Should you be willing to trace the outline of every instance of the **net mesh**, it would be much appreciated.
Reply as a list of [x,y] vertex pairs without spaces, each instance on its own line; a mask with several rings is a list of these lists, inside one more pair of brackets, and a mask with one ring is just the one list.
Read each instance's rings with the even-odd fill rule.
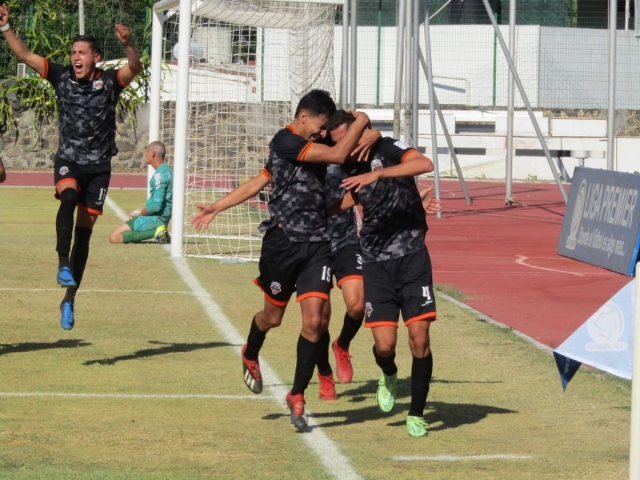
[[[217,215],[205,232],[197,232],[188,221],[199,210],[195,205],[214,202],[239,185],[260,173],[267,160],[269,143],[274,134],[292,120],[296,104],[306,92],[315,88],[325,89],[335,97],[333,34],[336,5],[318,3],[248,0],[193,1],[191,24],[189,85],[189,105],[186,167],[184,249],[184,255],[255,260],[259,258],[262,238],[257,226],[268,217],[267,204],[269,192],[265,190],[252,199]],[[172,162],[175,125],[175,103],[177,92],[177,48],[179,13],[171,14],[163,26],[164,60],[161,138],[168,148],[169,162]]]

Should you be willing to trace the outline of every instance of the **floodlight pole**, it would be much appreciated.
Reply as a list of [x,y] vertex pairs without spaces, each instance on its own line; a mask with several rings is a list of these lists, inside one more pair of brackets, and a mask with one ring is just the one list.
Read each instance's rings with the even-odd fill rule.
[[395,73],[396,71],[394,98],[394,115],[393,138],[400,139],[401,121],[402,93],[404,46],[404,34],[405,14],[406,0],[398,0],[397,30],[396,47],[396,58]]
[[[565,191],[545,140],[534,114],[527,96],[516,69],[501,32],[494,17],[492,9],[487,0],[482,0],[492,25],[497,38],[498,39],[513,76],[514,81],[518,87],[519,92],[524,103],[539,141],[547,159],[550,168],[555,179],[565,204],[569,201],[566,191]],[[617,0],[610,0],[614,2]]]
[[[514,112],[514,81],[512,72],[509,69],[508,76],[508,96],[507,119],[506,172],[506,184],[505,205],[511,205],[514,201],[512,193],[513,169],[513,134]],[[516,0],[510,0],[509,5],[509,53],[514,60],[516,48],[515,41],[516,7]]]
[[617,23],[617,0],[610,0],[609,19],[609,76],[608,74],[609,85],[608,120],[607,125],[608,129],[607,136],[607,170],[614,170],[615,114],[615,96],[616,66],[616,45]]
[[85,21],[84,4],[83,0],[79,0],[78,9],[79,32],[79,35],[84,35],[85,33]]
[[629,464],[629,480],[640,480],[640,277],[640,264],[636,264],[635,277],[634,314],[634,340],[632,349],[633,353],[631,411],[630,443]]

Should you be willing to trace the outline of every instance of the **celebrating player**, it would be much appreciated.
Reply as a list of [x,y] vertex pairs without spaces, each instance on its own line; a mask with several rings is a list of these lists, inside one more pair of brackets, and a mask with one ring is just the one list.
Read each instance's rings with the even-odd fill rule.
[[[61,287],[66,287],[66,294],[60,306],[62,329],[71,330],[75,324],[74,311],[75,296],[82,279],[88,257],[90,239],[95,222],[102,213],[111,175],[111,158],[118,153],[115,143],[116,119],[116,105],[121,92],[143,70],[138,55],[131,43],[131,35],[127,26],[115,24],[116,37],[124,47],[127,63],[119,69],[103,70],[95,66],[101,59],[100,47],[93,37],[82,35],[74,38],[70,56],[72,65],[64,66],[56,64],[28,50],[9,25],[9,12],[5,3],[0,8],[0,30],[9,47],[19,60],[26,64],[53,85],[58,100],[60,142],[54,163],[54,178],[56,194],[61,203],[56,218],[57,251],[59,256],[57,280]],[[78,206],[74,237],[74,214]]]

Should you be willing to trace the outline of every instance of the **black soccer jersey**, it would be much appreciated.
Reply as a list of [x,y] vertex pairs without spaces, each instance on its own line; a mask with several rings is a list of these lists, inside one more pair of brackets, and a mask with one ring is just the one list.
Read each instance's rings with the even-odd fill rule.
[[[331,230],[331,247],[333,253],[345,246],[359,243],[357,236],[356,225],[353,208],[333,216],[329,217],[329,223]],[[345,194],[345,190],[341,185],[343,179],[347,177],[342,165],[331,164],[327,166],[327,172],[325,184],[325,193],[329,207],[341,201]]]
[[271,172],[272,195],[268,205],[271,218],[260,225],[261,233],[279,225],[292,242],[314,242],[327,241],[331,239],[327,216],[327,207],[324,190],[326,171],[326,165],[305,162],[305,155],[313,143],[296,134],[290,125],[275,135],[271,143],[267,170]]
[[[364,262],[374,262],[400,257],[425,248],[425,236],[427,229],[425,213],[414,178],[384,178],[375,183],[364,187],[354,196],[363,209],[362,227],[360,233],[360,239]],[[368,163],[370,170],[390,167],[401,163],[404,156],[414,149],[403,142],[386,137],[379,141]]]
[[52,84],[57,96],[59,119],[59,147],[55,158],[82,165],[106,163],[118,152],[115,144],[116,122],[116,105],[119,97],[125,86],[120,83],[118,77],[118,70],[105,70],[97,69],[95,78],[91,81],[77,81],[71,64],[67,67],[45,60],[45,72],[43,76]]

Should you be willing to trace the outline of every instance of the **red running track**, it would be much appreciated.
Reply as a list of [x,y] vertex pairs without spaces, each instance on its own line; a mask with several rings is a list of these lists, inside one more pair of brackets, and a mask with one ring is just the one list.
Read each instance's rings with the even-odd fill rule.
[[[463,294],[465,303],[484,314],[529,336],[546,345],[556,347],[561,343],[614,294],[632,278],[555,254],[566,206],[555,183],[513,183],[512,193],[515,203],[511,206],[505,206],[505,184],[492,182],[466,182],[474,205],[466,205],[460,181],[441,181],[442,218],[430,217],[427,243],[432,259],[435,283],[454,287]],[[17,172],[9,171],[6,186],[53,186],[53,172]],[[110,188],[145,188],[146,174],[113,174]]]
[[505,206],[506,188],[504,183],[466,182],[473,205],[466,205],[460,181],[441,181],[442,219],[430,216],[427,243],[432,259],[435,284],[447,284],[453,286],[464,295],[463,302],[486,315],[527,335],[548,346],[556,347],[562,342],[632,278],[558,255],[556,251],[565,211],[565,205],[556,183],[513,183],[512,198],[516,201],[510,206]]

